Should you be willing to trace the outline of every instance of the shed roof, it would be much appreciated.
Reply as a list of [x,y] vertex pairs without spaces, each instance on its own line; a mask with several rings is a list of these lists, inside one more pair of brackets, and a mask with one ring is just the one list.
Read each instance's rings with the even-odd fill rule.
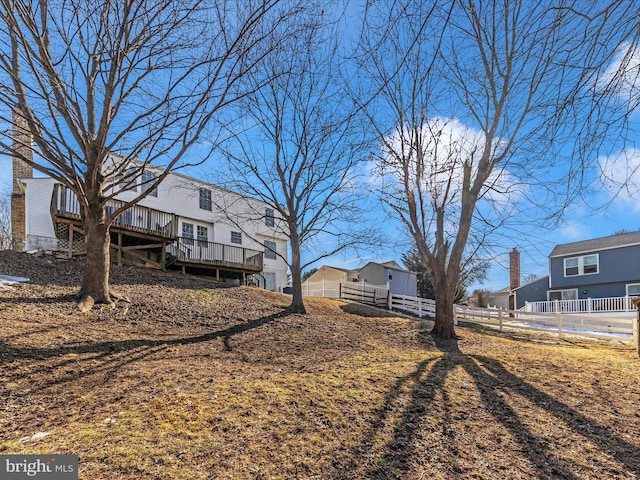
[[614,235],[593,239],[557,245],[552,251],[549,256],[551,258],[564,256],[574,254],[586,253],[629,246],[636,245],[640,245],[640,231]]

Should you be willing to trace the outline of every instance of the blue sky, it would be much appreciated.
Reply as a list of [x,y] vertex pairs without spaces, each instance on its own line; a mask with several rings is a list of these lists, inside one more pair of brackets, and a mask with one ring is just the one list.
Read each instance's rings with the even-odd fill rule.
[[[510,230],[494,250],[494,265],[482,287],[491,290],[499,289],[508,285],[508,254],[514,246],[521,251],[521,271],[523,275],[545,275],[547,271],[547,256],[556,244],[571,242],[610,235],[619,230],[640,230],[640,204],[637,200],[640,183],[640,151],[636,151],[634,145],[624,145],[606,157],[592,159],[594,165],[600,165],[600,169],[594,168],[590,173],[594,188],[566,208],[564,221],[557,224],[543,224],[524,226],[517,230]],[[389,237],[389,244],[387,248],[355,255],[351,252],[322,260],[321,264],[329,264],[340,267],[358,267],[369,261],[381,261],[394,260],[400,263],[402,254],[410,248],[411,243],[402,226],[380,214],[377,202],[373,201],[369,221],[382,227]],[[0,190],[8,193],[11,183],[11,166],[9,158],[0,156]],[[638,95],[636,84],[637,75],[630,75],[628,82],[621,82],[619,95],[622,101]],[[638,69],[640,60],[629,63],[632,69]],[[611,72],[617,71],[615,63],[609,67]],[[188,175],[199,176],[196,172],[183,171]],[[477,288],[481,285],[472,285],[470,289]]]

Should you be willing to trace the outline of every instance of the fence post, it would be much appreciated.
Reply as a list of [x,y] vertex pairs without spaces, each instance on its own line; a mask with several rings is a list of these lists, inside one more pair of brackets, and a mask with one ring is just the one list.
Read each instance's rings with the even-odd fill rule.
[[557,313],[557,317],[558,333],[559,339],[562,339],[563,338],[562,327],[562,313],[558,312]]
[[392,296],[390,291],[388,289],[387,294],[387,306],[388,310],[392,311]]
[[629,295],[626,295],[624,298],[625,311],[627,311],[627,312],[631,310],[631,304]]
[[632,322],[633,342],[636,348],[637,353],[640,355],[640,331],[639,333],[640,325],[640,309],[635,319]]
[[633,307],[637,309],[636,317],[633,323],[633,331],[634,343],[636,347],[637,354],[640,356],[640,297],[637,297],[632,300]]
[[592,298],[589,297],[587,300],[588,304],[588,313],[592,313],[593,309],[593,303]]
[[500,308],[498,311],[499,329],[499,331],[502,332],[503,330],[503,323],[502,312]]

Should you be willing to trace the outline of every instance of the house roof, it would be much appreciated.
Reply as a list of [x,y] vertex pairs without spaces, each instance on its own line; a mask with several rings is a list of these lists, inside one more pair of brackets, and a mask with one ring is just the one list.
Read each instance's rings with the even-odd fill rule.
[[353,270],[345,269],[340,267],[336,267],[327,265],[323,265],[317,270],[319,271],[325,269],[331,269],[344,272],[344,273],[348,273],[353,272],[358,270]]
[[517,290],[524,287],[532,285],[538,282],[542,282],[543,281],[548,283],[549,279],[549,275],[544,276],[540,277],[532,281],[519,286],[513,289],[516,290]]
[[640,231],[620,234],[588,240],[557,245],[552,251],[549,256],[551,258],[556,257],[560,257],[573,254],[587,253],[591,252],[630,246],[636,245],[640,245]]
[[410,272],[410,271],[403,268],[396,262],[392,260],[385,262],[381,263],[377,262],[369,262],[365,265],[364,266],[357,269],[357,271],[361,271],[362,270],[369,265],[379,265],[390,269],[407,273],[416,273],[414,272]]

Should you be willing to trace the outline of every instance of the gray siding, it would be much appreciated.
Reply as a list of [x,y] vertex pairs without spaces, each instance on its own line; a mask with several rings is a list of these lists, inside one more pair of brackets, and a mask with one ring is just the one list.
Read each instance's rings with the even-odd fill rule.
[[543,301],[547,301],[547,291],[549,283],[549,276],[545,276],[528,284],[522,286],[515,290],[515,308],[518,309],[522,308],[526,302]]
[[[625,296],[625,284],[640,282],[640,246],[630,246],[609,250],[588,252],[580,255],[569,255],[550,259],[551,289],[579,288],[580,298],[614,296]],[[564,277],[564,259],[591,254],[599,254],[599,270],[598,274],[581,275],[568,277]],[[582,293],[585,288],[588,292],[586,295]]]

